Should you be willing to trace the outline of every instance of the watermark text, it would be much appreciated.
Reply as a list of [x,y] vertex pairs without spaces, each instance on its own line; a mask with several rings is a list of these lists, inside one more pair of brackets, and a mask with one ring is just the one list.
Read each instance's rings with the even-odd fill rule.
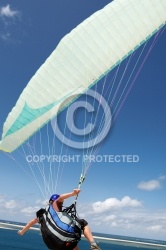
[[82,162],[88,162],[93,163],[97,162],[112,163],[136,163],[140,160],[138,155],[121,154],[113,155],[97,155],[93,154],[87,155],[64,155],[45,155],[41,154],[43,155],[27,155],[26,157],[26,161],[29,163],[37,163],[50,162],[48,163],[55,162],[59,162],[57,163],[64,162],[71,162],[75,163]]

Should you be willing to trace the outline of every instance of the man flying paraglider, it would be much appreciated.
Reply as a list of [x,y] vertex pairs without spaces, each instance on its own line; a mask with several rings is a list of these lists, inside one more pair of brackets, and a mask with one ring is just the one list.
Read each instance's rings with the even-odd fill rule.
[[26,224],[26,225],[22,230],[18,231],[18,235],[23,235],[29,228],[39,222],[43,239],[48,248],[52,250],[79,250],[77,245],[81,237],[82,231],[86,238],[90,243],[90,250],[101,250],[97,243],[95,242],[90,229],[86,220],[78,218],[76,215],[76,211],[73,212],[72,209],[74,205],[62,210],[62,207],[64,200],[73,196],[78,196],[80,189],[74,189],[72,192],[60,195],[56,194],[52,195],[49,200],[49,205],[45,209],[41,209],[35,214],[38,216]]
[[[0,142],[0,150],[7,152],[12,152],[22,145],[34,134],[38,131],[54,117],[77,98],[96,83],[129,56],[166,24],[166,0],[137,0],[133,1],[115,0],[85,20],[62,39],[55,49],[31,79],[23,91],[15,106],[9,114],[4,124],[2,138]],[[49,205],[44,209],[40,209],[37,213],[37,217],[28,223],[23,229],[19,231],[19,235],[23,235],[28,229],[36,223],[40,224],[43,239],[49,249],[56,250],[78,250],[77,245],[81,237],[82,231],[91,245],[90,250],[100,250],[99,246],[95,243],[89,227],[86,221],[78,219],[72,211],[73,206],[68,209],[62,210],[62,204],[64,200],[72,196],[78,195],[80,189],[75,189],[73,192],[60,195],[55,194],[50,198]],[[124,95],[124,99],[120,100],[124,92],[122,94],[116,105],[115,110],[118,104],[122,105],[127,96],[128,92]],[[115,98],[120,88],[119,84],[114,96]]]

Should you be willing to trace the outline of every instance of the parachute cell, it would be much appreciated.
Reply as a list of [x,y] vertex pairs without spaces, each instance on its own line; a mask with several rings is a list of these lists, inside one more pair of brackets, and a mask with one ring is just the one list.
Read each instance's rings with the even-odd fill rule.
[[67,105],[79,95],[83,93],[122,61],[163,26],[165,25],[166,19],[166,0],[115,0],[99,11],[98,11],[75,28],[61,40],[57,47],[31,79],[27,86],[23,91],[15,106],[8,116],[3,128],[3,132],[2,139],[0,143],[0,149],[8,152],[12,152],[51,119]]

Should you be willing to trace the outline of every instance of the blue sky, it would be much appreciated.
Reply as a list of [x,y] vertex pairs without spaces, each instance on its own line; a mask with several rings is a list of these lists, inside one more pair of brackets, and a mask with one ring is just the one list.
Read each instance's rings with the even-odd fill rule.
[[[134,83],[130,92],[112,125],[110,130],[100,147],[95,159],[91,164],[78,201],[78,211],[80,215],[88,220],[93,231],[107,233],[158,239],[165,239],[166,227],[166,174],[165,170],[166,162],[165,154],[166,138],[166,114],[165,109],[166,95],[165,76],[166,34],[163,30],[156,39],[152,38],[146,47],[139,65],[133,75],[133,79],[140,72]],[[0,95],[0,130],[2,131],[4,121],[31,77],[55,48],[63,36],[69,32],[82,21],[96,11],[100,9],[110,2],[105,0],[75,0],[49,1],[49,5],[43,0],[37,0],[31,6],[27,0],[22,1],[14,0],[10,2],[2,0],[0,4],[0,69],[1,75],[0,84],[1,88]],[[36,164],[31,165],[35,173],[35,182],[29,164],[20,150],[10,155],[0,152],[0,218],[2,219],[26,222],[35,216],[35,211],[45,204],[46,195],[50,196],[49,190],[45,191],[43,183],[38,174]],[[55,163],[53,172],[50,178],[54,178],[52,192],[67,192],[77,187],[82,167],[81,157],[88,152],[64,146],[56,137],[54,142],[56,155],[67,155],[68,162]],[[54,135],[50,124],[41,130],[42,138],[42,153],[46,155],[50,153],[46,146],[48,140],[47,133],[49,129],[49,139]],[[104,83],[109,84],[115,75],[117,68],[109,76],[98,84],[97,90],[100,94]],[[37,141],[35,151],[39,152],[40,133],[33,139]],[[135,65],[143,47],[135,55],[132,65]],[[81,113],[80,111],[75,124],[81,127]],[[119,80],[124,72],[125,62],[119,70]],[[65,120],[66,111],[59,116],[60,124]],[[109,104],[106,88],[102,94]],[[45,170],[49,173],[49,164],[44,160]],[[79,160],[68,160],[73,156],[80,155]],[[148,55],[148,52],[155,40],[155,45]],[[142,64],[147,55],[147,60],[141,69]],[[132,67],[127,67],[130,73]],[[88,151],[89,155],[95,152]],[[41,187],[40,191],[37,181]],[[133,81],[131,79],[130,87]]]

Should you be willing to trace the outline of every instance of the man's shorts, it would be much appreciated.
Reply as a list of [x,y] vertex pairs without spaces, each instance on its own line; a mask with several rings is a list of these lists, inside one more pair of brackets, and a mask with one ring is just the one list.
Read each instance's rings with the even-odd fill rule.
[[76,219],[77,221],[81,226],[81,230],[84,230],[84,227],[88,225],[88,222],[87,221],[83,219],[78,218]]

